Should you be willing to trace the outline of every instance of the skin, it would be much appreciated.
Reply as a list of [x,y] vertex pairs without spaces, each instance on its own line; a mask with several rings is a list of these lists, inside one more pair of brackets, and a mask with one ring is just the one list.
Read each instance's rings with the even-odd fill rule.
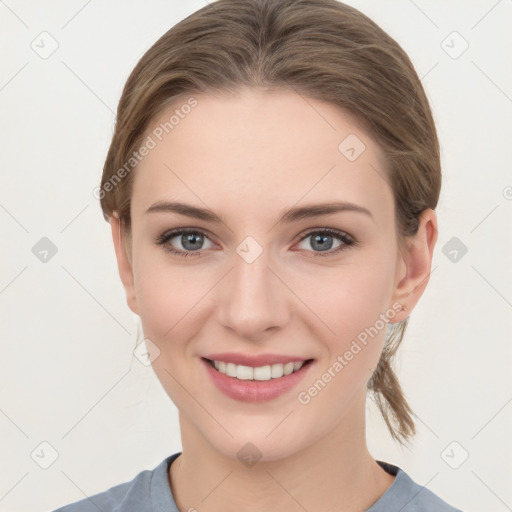
[[[372,505],[390,486],[394,479],[379,466],[368,451],[365,436],[366,385],[379,360],[385,338],[385,327],[306,405],[299,403],[296,394],[307,389],[348,349],[355,338],[398,302],[408,308],[388,321],[400,322],[413,310],[428,282],[434,246],[438,237],[435,211],[423,211],[417,235],[408,239],[406,249],[399,250],[392,191],[384,179],[386,172],[382,150],[356,120],[335,106],[285,90],[242,89],[236,94],[194,95],[199,104],[144,158],[135,171],[131,207],[131,234],[124,234],[116,214],[110,219],[117,260],[129,307],[140,317],[145,335],[161,352],[152,364],[161,384],[179,410],[183,453],[170,467],[169,482],[180,510],[222,511],[253,510],[361,511]],[[211,382],[199,357],[215,352],[286,354],[315,359],[306,376],[294,389],[269,402],[246,404],[223,395]],[[181,227],[204,231],[205,237],[200,257],[179,257],[154,241],[162,232]],[[279,214],[291,207],[345,200],[369,209],[371,216],[348,211],[276,225]],[[217,224],[168,212],[145,213],[150,206],[161,200],[178,201],[213,210],[225,221]],[[333,237],[329,256],[318,249],[308,231],[326,227],[346,232],[359,243],[334,253],[341,242]],[[352,163],[337,148],[348,134],[356,134],[367,149]],[[264,252],[250,264],[235,251],[247,236],[253,237]],[[262,458],[252,467],[245,466],[236,454],[248,441],[258,448]],[[151,128],[168,119],[179,104],[166,107],[154,121]],[[179,235],[171,240],[177,250],[187,251]]]

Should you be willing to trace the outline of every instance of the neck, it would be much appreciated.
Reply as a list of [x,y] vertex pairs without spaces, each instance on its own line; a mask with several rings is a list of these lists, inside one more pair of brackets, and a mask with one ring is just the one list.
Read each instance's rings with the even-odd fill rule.
[[383,470],[371,456],[366,446],[364,407],[364,400],[355,406],[363,409],[357,421],[341,421],[337,428],[313,444],[283,459],[268,461],[261,460],[251,467],[246,467],[238,460],[219,453],[196,429],[180,416],[183,451],[171,466],[169,478],[174,498],[180,510],[199,510],[203,512],[227,512],[243,510],[249,512],[265,510],[300,510],[329,512],[340,511],[348,512],[366,510],[382,495],[393,482],[394,477]]

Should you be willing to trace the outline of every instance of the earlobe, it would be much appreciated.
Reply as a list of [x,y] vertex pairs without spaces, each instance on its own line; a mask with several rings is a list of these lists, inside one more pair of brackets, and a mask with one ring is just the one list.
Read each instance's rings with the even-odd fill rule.
[[[407,248],[403,253],[396,270],[402,269],[400,273],[397,271],[395,288],[392,303],[399,302],[405,309],[398,313],[393,323],[405,320],[416,305],[423,293],[429,281],[431,269],[434,248],[437,241],[438,234],[436,213],[431,209],[425,209],[420,216],[417,233],[413,236],[408,238],[407,243]],[[405,265],[405,276],[403,269]]]
[[127,303],[130,309],[136,314],[138,314],[134,282],[134,278],[132,264],[126,250],[122,224],[117,212],[114,212],[110,218],[110,222],[112,235],[118,267],[119,275],[126,293]]

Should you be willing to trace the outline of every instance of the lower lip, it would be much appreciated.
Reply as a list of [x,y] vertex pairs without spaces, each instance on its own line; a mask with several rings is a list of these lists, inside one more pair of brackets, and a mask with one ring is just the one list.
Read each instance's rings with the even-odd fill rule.
[[297,371],[283,377],[266,381],[250,380],[240,380],[236,378],[228,376],[218,371],[206,360],[202,359],[204,365],[213,382],[219,390],[229,397],[240,401],[258,403],[272,400],[289,391],[301,380],[302,380],[309,369],[311,362],[304,365]]

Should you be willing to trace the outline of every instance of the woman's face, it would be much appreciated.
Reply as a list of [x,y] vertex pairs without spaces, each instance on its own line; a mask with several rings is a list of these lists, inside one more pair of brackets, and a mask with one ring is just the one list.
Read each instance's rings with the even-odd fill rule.
[[[399,284],[407,269],[398,251],[394,217],[394,202],[380,149],[352,118],[329,104],[286,91],[268,93],[246,88],[237,95],[194,95],[195,102],[174,104],[155,119],[146,135],[147,148],[135,172],[131,208],[131,271],[121,271],[131,309],[140,316],[153,361],[153,367],[164,388],[179,410],[183,433],[230,457],[251,449],[268,461],[294,454],[328,435],[344,435],[363,426],[366,384],[377,364],[384,343],[387,322],[404,320],[406,314],[398,312]],[[320,213],[323,206],[333,205],[329,213]]]

